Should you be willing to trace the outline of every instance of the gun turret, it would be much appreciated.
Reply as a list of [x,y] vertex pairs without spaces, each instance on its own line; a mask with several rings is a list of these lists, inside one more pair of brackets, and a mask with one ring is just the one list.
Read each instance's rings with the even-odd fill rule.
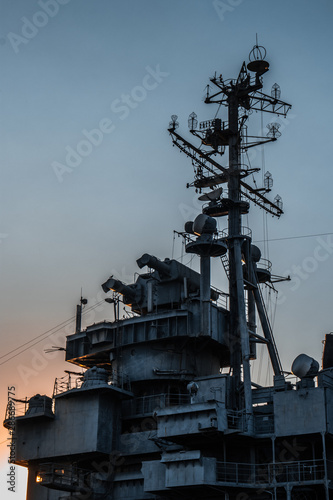
[[[153,270],[152,272],[138,276],[134,284],[127,285],[120,280],[114,279],[112,275],[106,282],[102,284],[102,289],[106,293],[112,290],[123,295],[125,304],[131,306],[132,310],[139,314],[145,314],[153,310],[169,308],[171,303],[173,307],[180,307],[182,303],[190,297],[199,297],[200,293],[200,274],[186,266],[175,260],[166,259],[163,261],[152,255],[145,253],[137,260],[137,264],[140,269],[147,266]],[[219,298],[219,293],[211,288],[210,295],[211,300],[215,301]]]

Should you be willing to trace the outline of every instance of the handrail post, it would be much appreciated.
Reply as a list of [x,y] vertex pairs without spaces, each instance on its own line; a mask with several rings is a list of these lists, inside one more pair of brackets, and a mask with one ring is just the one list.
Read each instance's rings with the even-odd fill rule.
[[325,433],[323,432],[321,433],[322,437],[323,454],[324,472],[324,477],[325,491],[325,495],[326,499],[324,500],[329,500],[328,480],[327,473],[327,467],[326,454],[326,450]]

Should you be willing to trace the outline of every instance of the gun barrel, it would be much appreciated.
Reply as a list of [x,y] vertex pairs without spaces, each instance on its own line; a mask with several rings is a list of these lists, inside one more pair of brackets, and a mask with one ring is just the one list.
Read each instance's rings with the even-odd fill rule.
[[103,291],[107,293],[110,290],[112,290],[124,295],[129,298],[135,298],[136,294],[135,290],[134,290],[130,287],[119,280],[113,279],[111,276],[106,282],[102,284]]
[[169,265],[155,257],[149,254],[145,253],[146,254],[143,254],[141,258],[140,258],[136,261],[140,269],[144,267],[145,266],[147,266],[156,270],[161,274],[165,276],[170,277],[171,276],[171,272],[170,265]]

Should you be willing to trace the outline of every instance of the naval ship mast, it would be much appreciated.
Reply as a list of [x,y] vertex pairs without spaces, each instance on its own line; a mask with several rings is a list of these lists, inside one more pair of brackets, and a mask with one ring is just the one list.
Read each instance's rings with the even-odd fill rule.
[[[200,214],[185,225],[186,252],[200,256],[200,273],[175,259],[161,259],[146,253],[136,260],[140,272],[133,283],[127,284],[111,275],[101,286],[114,310],[113,320],[104,320],[82,328],[86,299],[80,299],[75,330],[66,340],[66,360],[85,371],[66,370],[66,375],[56,379],[52,397],[38,394],[16,402],[14,418],[12,406],[7,407],[4,424],[11,432],[11,462],[29,468],[27,500],[287,500],[333,500],[333,335],[326,335],[322,371],[317,361],[302,353],[293,361],[292,372],[299,378],[295,384],[285,379],[260,288],[283,279],[273,275],[251,238],[251,231],[242,225],[242,216],[248,213],[250,201],[277,218],[283,213],[280,196],[271,202],[267,196],[273,182],[269,173],[265,173],[263,189],[249,183],[247,177],[259,170],[242,163],[242,153],[252,147],[275,141],[280,134],[277,122],[269,125],[268,137],[249,136],[246,124],[250,111],[257,110],[285,116],[291,106],[281,100],[278,84],[273,85],[271,97],[262,92],[262,77],[268,70],[264,49],[256,44],[251,52],[249,65],[243,63],[237,80],[226,80],[215,75],[211,80],[216,90],[212,95],[208,90],[205,103],[228,107],[227,121],[217,118],[199,124],[193,112],[189,119],[190,132],[202,142],[199,148],[177,133],[177,118],[174,114],[168,129],[174,145],[192,159],[196,176],[190,185],[200,191],[212,187],[198,198],[205,203]],[[258,342],[267,346],[274,374],[274,385],[264,386],[251,382],[250,360],[255,359]],[[229,295],[211,286],[211,261],[213,257],[220,258],[229,279]],[[228,230],[217,232],[217,217],[228,217]],[[120,302],[131,310],[129,316],[119,318]],[[256,332],[256,315],[260,320],[263,334]],[[227,149],[230,154],[226,165],[221,163]]]
[[[262,75],[269,71],[269,63],[265,61],[266,51],[263,47],[256,44],[250,53],[248,64],[243,63],[237,79],[223,80],[222,75],[211,78],[211,82],[218,90],[211,95],[208,86],[205,103],[209,104],[213,103],[227,107],[228,121],[223,121],[219,118],[202,122],[197,130],[197,115],[193,112],[189,118],[190,133],[201,139],[202,145],[208,149],[198,148],[175,131],[178,127],[177,116],[173,114],[169,130],[174,145],[191,158],[195,171],[195,181],[190,185],[200,189],[227,183],[228,195],[222,195],[221,187],[200,197],[201,201],[211,200],[208,206],[203,209],[203,213],[213,217],[228,216],[228,232],[224,240],[227,244],[228,256],[222,257],[229,280],[230,310],[230,363],[234,385],[234,394],[240,394],[242,385],[244,385],[245,403],[246,414],[251,428],[252,402],[252,393],[250,367],[251,350],[250,345],[251,338],[266,343],[275,377],[283,377],[282,367],[260,291],[256,262],[259,249],[251,244],[251,233],[242,226],[242,215],[249,211],[248,199],[271,215],[278,217],[283,213],[281,200],[279,196],[272,202],[265,195],[270,189],[269,183],[262,190],[252,186],[243,180],[260,169],[252,169],[241,163],[241,153],[252,147],[275,141],[281,134],[278,129],[280,124],[274,123],[269,125],[268,137],[249,137],[246,132],[246,123],[250,114],[253,110],[271,113],[285,117],[291,105],[279,99],[281,90],[277,84],[273,85],[271,97],[262,93],[263,83]],[[264,336],[262,339],[255,331],[255,306],[259,316]],[[228,166],[223,166],[214,158],[224,154],[228,146]],[[248,314],[246,315],[244,288],[248,291]],[[270,281],[272,276],[268,273],[260,273],[265,281]],[[234,400],[237,409],[241,409],[242,403]],[[205,275],[205,268],[201,267],[201,272]],[[191,244],[187,251],[193,251]],[[253,255],[253,249],[257,255]],[[205,258],[202,254],[201,260]],[[243,370],[243,381],[241,376]]]

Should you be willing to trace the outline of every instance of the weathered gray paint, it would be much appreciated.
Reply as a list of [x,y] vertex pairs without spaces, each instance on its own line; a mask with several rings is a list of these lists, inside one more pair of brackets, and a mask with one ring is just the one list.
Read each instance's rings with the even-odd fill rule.
[[323,388],[314,388],[310,389],[301,389],[297,391],[277,392],[274,396],[274,404],[275,432],[276,436],[281,436],[302,435],[314,433],[326,432],[325,396]]

